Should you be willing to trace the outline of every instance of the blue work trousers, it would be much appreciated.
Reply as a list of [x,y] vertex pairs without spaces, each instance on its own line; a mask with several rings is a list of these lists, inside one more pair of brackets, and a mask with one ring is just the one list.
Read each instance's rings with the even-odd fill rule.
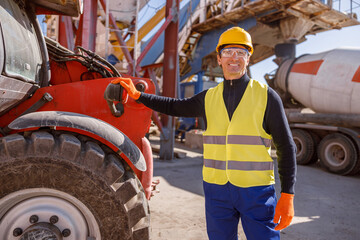
[[242,188],[235,186],[230,183],[223,185],[212,184],[205,182],[203,184],[205,196],[206,219],[208,236],[210,240],[238,240],[238,226],[240,217],[247,240],[280,240],[280,232],[274,230],[275,225],[273,221],[277,200],[275,190],[273,185],[256,187]]

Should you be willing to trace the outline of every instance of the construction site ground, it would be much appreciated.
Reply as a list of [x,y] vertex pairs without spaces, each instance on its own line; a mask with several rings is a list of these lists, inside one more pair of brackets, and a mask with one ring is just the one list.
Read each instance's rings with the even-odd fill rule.
[[[298,166],[295,202],[295,216],[291,226],[281,232],[281,240],[352,240],[359,239],[360,233],[360,223],[359,219],[360,209],[360,193],[359,189],[360,183],[360,176],[341,176],[329,173],[319,167],[319,162],[308,166]],[[204,198],[202,183],[202,150],[190,148],[176,140],[175,145],[175,152],[183,154],[177,154],[183,157],[165,161],[160,160],[156,150],[154,153],[154,180],[160,179],[160,183],[157,188],[161,191],[150,200],[151,222],[151,236],[153,240],[207,240],[205,217]],[[159,138],[151,135],[150,140],[154,150],[159,148]],[[276,176],[276,189],[279,197],[280,191],[280,181],[275,168]],[[246,238],[239,223],[239,240],[245,240]]]

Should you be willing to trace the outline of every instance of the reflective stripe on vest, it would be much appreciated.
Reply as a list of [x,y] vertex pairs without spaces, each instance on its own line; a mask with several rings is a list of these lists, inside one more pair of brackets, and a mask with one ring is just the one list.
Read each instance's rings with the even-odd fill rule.
[[[271,145],[271,140],[269,139],[263,138],[259,136],[246,136],[234,135],[231,135],[227,136],[228,140],[228,144],[239,144],[258,145],[263,145],[266,147],[270,147]],[[203,136],[203,143],[206,144],[226,144],[226,137],[224,136]]]
[[205,182],[222,185],[230,181],[233,185],[241,187],[246,187],[270,185],[275,183],[274,172],[274,164],[270,154],[271,136],[266,133],[262,126],[267,102],[267,86],[251,79],[240,102],[234,112],[231,121],[229,120],[223,97],[223,82],[216,87],[208,90],[205,97],[205,110],[207,122],[207,128],[203,135],[204,156],[203,177]]
[[[204,159],[204,166],[207,167],[222,170],[227,170],[225,169],[234,170],[241,170],[252,171],[273,170],[274,166],[273,162],[262,162],[242,161],[219,161],[211,159]],[[226,163],[228,163],[228,167],[226,169]]]

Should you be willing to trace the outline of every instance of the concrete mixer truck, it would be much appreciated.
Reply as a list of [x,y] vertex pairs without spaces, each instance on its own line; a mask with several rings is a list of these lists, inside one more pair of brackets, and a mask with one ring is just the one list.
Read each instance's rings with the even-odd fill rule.
[[316,54],[308,54],[295,58],[295,45],[289,44],[282,44],[275,47],[276,58],[274,61],[280,65],[275,74],[266,74],[265,78],[270,86],[278,92],[283,101],[286,113],[297,148],[297,163],[304,165],[320,160],[321,165],[330,172],[342,175],[357,174],[360,169],[360,159],[359,155],[360,145],[360,49],[342,48]]

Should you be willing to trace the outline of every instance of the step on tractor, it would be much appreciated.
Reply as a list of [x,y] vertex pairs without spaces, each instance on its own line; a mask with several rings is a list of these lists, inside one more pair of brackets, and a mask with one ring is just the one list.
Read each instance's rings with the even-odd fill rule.
[[[152,154],[149,142],[145,137],[151,122],[151,110],[130,98],[119,84],[111,84],[112,79],[122,76],[112,65],[94,53],[78,46],[75,51],[70,51],[51,39],[43,36],[35,14],[47,12],[74,16],[73,11],[80,12],[82,1],[31,0],[0,0],[0,239],[37,239],[98,240],[103,239],[144,240],[149,239],[149,210],[148,201],[151,195],[152,171]],[[155,86],[149,79],[139,78],[131,78],[139,91],[155,93]]]

